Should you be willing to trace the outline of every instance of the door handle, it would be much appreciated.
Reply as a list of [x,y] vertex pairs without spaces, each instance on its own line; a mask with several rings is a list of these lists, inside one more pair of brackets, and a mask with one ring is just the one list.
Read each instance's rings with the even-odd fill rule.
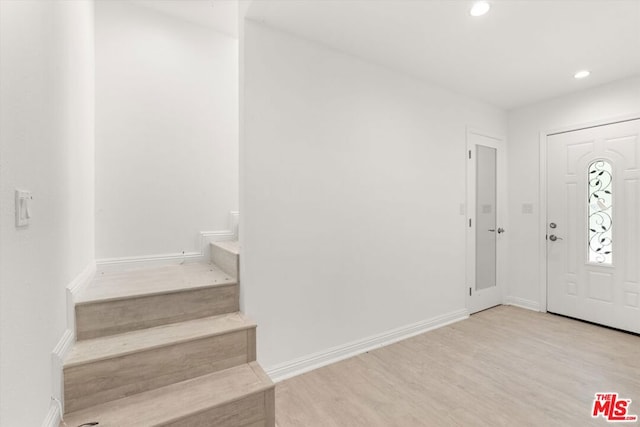
[[552,234],[552,235],[549,236],[549,241],[550,239],[553,243],[554,242],[558,240],[563,240],[563,238],[557,236]]
[[498,228],[497,232],[500,234],[505,232],[505,229],[504,229],[500,227],[501,228]]
[[489,232],[494,232],[497,230],[493,229],[488,229]]

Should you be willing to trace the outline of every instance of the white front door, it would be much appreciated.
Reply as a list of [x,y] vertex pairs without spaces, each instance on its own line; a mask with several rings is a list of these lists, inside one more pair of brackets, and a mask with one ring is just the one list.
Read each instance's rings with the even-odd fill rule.
[[468,220],[467,225],[467,247],[468,309],[471,314],[503,303],[503,290],[502,285],[504,274],[504,237],[505,183],[505,151],[504,142],[501,138],[469,130],[467,134],[467,195]]
[[638,333],[640,327],[640,119],[547,136],[547,311]]

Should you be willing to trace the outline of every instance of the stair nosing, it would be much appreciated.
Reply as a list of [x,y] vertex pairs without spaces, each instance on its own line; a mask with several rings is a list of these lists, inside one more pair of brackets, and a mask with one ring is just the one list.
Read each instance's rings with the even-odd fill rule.
[[175,399],[175,393],[186,390],[171,390],[180,387],[189,386],[189,383],[197,383],[218,376],[226,375],[230,371],[250,370],[257,380],[254,386],[253,384],[249,391],[241,393],[237,391],[229,395],[220,397],[220,400],[213,402],[208,406],[194,411],[175,416],[170,416],[160,422],[167,423],[178,421],[186,417],[196,415],[213,408],[222,406],[242,399],[243,398],[272,389],[275,385],[267,376],[266,380],[263,375],[258,374],[257,370],[262,371],[257,362],[253,361],[247,363],[197,377],[151,390],[145,391],[138,394],[107,402],[87,408],[72,412],[64,415],[68,419],[74,417],[76,414],[89,411],[93,408],[99,408],[110,405],[118,407],[122,407],[122,403],[133,398],[139,398],[145,395],[155,394],[166,392],[164,396],[159,395],[147,397],[147,401],[151,401],[155,400],[160,401],[168,395],[171,399]]
[[[77,341],[62,365],[64,370],[80,366],[121,357],[137,353],[189,342],[213,337],[244,330],[256,329],[257,325],[254,321],[245,316],[242,312],[235,312],[225,314],[207,317],[168,324],[128,332],[85,340]],[[120,351],[113,351],[99,356],[74,359],[74,350],[79,346],[87,346],[100,341],[104,342],[113,341],[124,338],[128,338],[135,341],[130,337],[143,336],[151,330],[168,329],[186,327],[185,325],[225,318],[235,315],[239,316],[241,320],[238,325],[215,331],[197,334],[183,338],[172,338],[156,344],[144,345],[140,345]]]
[[[273,382],[265,383],[263,377],[257,373],[255,369],[252,365],[257,365],[257,362],[250,362],[247,363],[258,379],[260,379],[260,386],[253,390],[245,394],[240,395],[236,395],[232,397],[224,399],[218,402],[210,407],[201,409],[182,416],[170,419],[165,422],[174,422],[183,419],[187,416],[191,416],[199,414],[204,412],[212,408],[224,405],[238,401],[245,397],[255,394],[264,392],[276,386]],[[186,381],[191,381],[195,379],[191,379]],[[196,377],[196,379],[200,377]]]
[[273,385],[268,386],[266,385],[262,385],[257,389],[249,392],[245,394],[232,397],[218,402],[214,405],[204,408],[176,417],[171,418],[162,422],[165,423],[173,423],[181,420],[191,416],[195,416],[211,409],[217,407],[232,403],[240,400],[243,398],[256,394],[261,393],[273,387]]
[[[210,246],[215,246],[227,252],[236,256],[239,256],[240,254],[239,242],[236,240],[232,240],[230,241],[222,241],[212,242],[211,241]],[[237,248],[230,248],[228,247],[230,242],[233,242]]]
[[239,286],[238,282],[236,278],[230,277],[229,282],[200,285],[195,285],[186,288],[172,289],[157,291],[134,293],[124,295],[120,295],[112,297],[107,297],[88,299],[84,299],[80,296],[77,300],[74,301],[75,306],[81,306],[101,303],[118,301],[164,295],[168,295],[197,290],[229,286]]
[[237,279],[223,270],[212,262],[195,262],[185,264],[169,265],[131,270],[97,272],[91,283],[74,297],[74,302],[79,305],[89,303],[103,302],[139,297],[160,295],[226,285],[238,285]]

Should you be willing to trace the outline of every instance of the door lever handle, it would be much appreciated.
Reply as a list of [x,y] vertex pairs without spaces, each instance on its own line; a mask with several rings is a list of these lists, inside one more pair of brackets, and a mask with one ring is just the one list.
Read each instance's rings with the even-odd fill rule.
[[563,240],[563,238],[557,236],[552,234],[552,235],[549,236],[549,241],[550,239],[553,243],[554,242],[558,240]]
[[497,232],[500,234],[505,232],[505,229],[500,227],[501,228],[498,228]]

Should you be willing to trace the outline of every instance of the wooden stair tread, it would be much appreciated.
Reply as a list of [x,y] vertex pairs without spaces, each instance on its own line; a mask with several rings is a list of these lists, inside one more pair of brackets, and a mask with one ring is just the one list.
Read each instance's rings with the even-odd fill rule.
[[169,293],[214,286],[235,285],[237,280],[212,263],[185,263],[185,264],[135,270],[123,272],[98,272],[95,279],[76,297],[75,304],[80,305],[98,301],[106,301]]
[[[74,426],[89,422],[98,421],[100,427],[144,426],[149,427],[178,421],[191,414],[195,414],[220,405],[238,400],[245,396],[273,388],[273,384],[256,362],[252,362],[185,381],[88,408],[65,415],[64,420],[67,426]],[[61,423],[61,427],[66,425]]]
[[191,320],[144,329],[135,331],[76,342],[63,363],[65,368],[126,355],[136,352],[222,334],[244,329],[255,328],[257,324],[239,312]]
[[222,241],[212,242],[211,244],[212,246],[216,246],[223,249],[236,255],[239,255],[240,251],[240,248],[239,243],[236,239],[232,241]]

